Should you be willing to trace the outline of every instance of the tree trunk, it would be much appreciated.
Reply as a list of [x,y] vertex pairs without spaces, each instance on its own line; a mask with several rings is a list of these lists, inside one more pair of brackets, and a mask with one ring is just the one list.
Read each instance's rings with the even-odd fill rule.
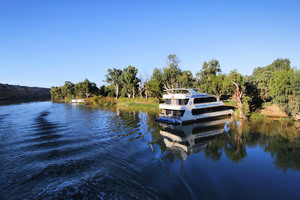
[[240,117],[241,119],[246,118],[246,117],[243,112],[242,109],[242,103],[241,99],[243,94],[243,90],[242,92],[240,92],[238,84],[234,82],[232,82],[236,87],[236,94],[235,98],[236,98],[238,102],[237,101],[238,106],[237,104],[240,113]]
[[158,103],[161,103],[162,101],[158,94],[156,93],[158,92],[153,92],[155,95],[158,101]]
[[142,100],[143,96],[143,88],[140,87],[139,92],[140,90],[140,97]]
[[220,101],[222,94],[221,94],[217,96],[217,101]]
[[119,95],[119,85],[117,84],[115,85],[116,93],[116,99],[118,99]]
[[133,99],[135,99],[135,88],[132,89],[133,95]]
[[146,89],[145,92],[146,99],[148,99],[148,91]]

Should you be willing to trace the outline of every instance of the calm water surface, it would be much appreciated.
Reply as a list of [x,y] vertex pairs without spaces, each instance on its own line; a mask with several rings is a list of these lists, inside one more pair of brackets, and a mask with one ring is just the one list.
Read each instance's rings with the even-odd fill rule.
[[270,121],[238,122],[231,119],[222,119],[185,126],[169,126],[155,122],[155,115],[142,112],[128,112],[45,102],[36,102],[14,105],[0,105],[0,199],[158,199],[300,199],[300,148],[299,131],[288,124],[277,121]]

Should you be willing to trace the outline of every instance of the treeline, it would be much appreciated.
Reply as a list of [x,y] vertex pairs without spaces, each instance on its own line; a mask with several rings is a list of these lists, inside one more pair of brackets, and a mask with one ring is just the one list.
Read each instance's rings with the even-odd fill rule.
[[50,99],[50,89],[46,88],[33,87],[29,87],[16,85],[2,84],[0,82],[0,100],[4,100],[21,99]]
[[64,87],[51,87],[51,93],[53,101],[67,101],[72,98],[81,97],[103,96],[136,98],[137,97],[142,98],[155,97],[161,103],[163,93],[166,89],[177,88],[198,88],[199,92],[215,95],[218,99],[233,99],[239,109],[240,117],[244,117],[248,116],[250,112],[255,110],[260,107],[263,102],[272,102],[278,105],[285,112],[289,115],[296,116],[300,109],[300,71],[291,67],[290,59],[277,59],[268,66],[255,68],[251,76],[244,76],[236,71],[235,69],[228,74],[223,74],[219,61],[214,59],[203,63],[201,70],[194,76],[189,70],[182,70],[180,67],[180,61],[176,55],[172,54],[167,57],[166,66],[161,68],[155,68],[151,76],[141,73],[138,76],[138,69],[132,66],[122,69],[108,69],[105,81],[108,85],[103,85],[99,88],[93,83],[88,80],[76,84],[66,81]]

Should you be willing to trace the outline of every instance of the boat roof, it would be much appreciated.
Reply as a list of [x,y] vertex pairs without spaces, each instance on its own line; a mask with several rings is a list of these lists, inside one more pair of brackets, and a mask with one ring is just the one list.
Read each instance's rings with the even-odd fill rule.
[[189,89],[185,88],[174,88],[172,89],[167,89],[166,91],[169,93],[174,93],[176,91],[187,91],[192,95],[205,95],[205,93],[199,93],[194,90],[198,88]]

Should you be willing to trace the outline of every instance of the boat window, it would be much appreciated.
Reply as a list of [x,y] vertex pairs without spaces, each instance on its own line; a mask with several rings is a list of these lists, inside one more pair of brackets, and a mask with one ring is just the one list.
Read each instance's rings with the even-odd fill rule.
[[179,104],[177,105],[187,105],[189,101],[189,99],[179,99]]
[[214,97],[206,97],[204,98],[195,98],[194,100],[194,104],[205,103],[212,102],[216,102],[216,98]]
[[189,101],[189,99],[174,99],[172,102],[172,99],[165,99],[165,104],[169,104],[182,105],[187,105]]
[[177,116],[183,117],[181,116],[183,116],[185,111],[184,110],[180,110],[176,111],[177,110],[173,110],[173,113],[172,110],[166,110],[166,115]]
[[217,107],[203,108],[197,109],[193,109],[192,112],[193,115],[198,115],[206,113],[215,112],[227,110],[229,110],[229,108],[225,106],[219,106]]

